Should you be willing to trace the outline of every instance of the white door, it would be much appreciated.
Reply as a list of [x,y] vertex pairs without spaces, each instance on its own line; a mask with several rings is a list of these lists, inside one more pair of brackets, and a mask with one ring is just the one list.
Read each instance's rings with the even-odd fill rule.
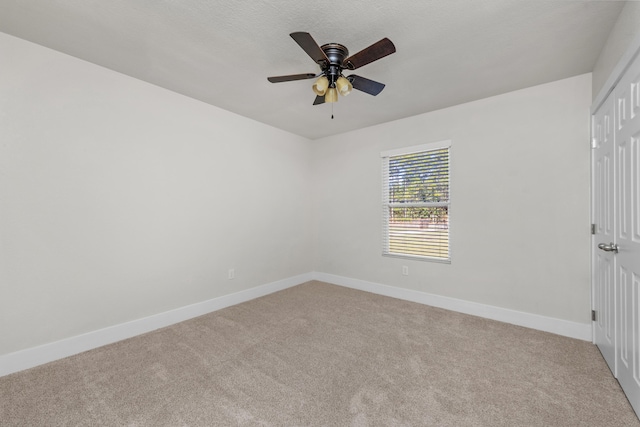
[[615,278],[618,289],[617,344],[618,349],[616,359],[617,377],[636,413],[640,415],[640,189],[640,56],[624,75],[614,91],[615,97],[615,170],[616,180],[615,184],[616,202],[616,242],[618,251],[615,255]]
[[[592,133],[594,142],[593,163],[593,182],[592,186],[593,200],[593,220],[595,225],[594,246],[601,244],[608,245],[614,242],[615,213],[614,172],[614,98],[610,96],[594,115]],[[594,325],[594,339],[615,377],[616,374],[616,325],[614,252],[602,250],[594,247],[593,254],[593,307],[596,313],[596,319]]]

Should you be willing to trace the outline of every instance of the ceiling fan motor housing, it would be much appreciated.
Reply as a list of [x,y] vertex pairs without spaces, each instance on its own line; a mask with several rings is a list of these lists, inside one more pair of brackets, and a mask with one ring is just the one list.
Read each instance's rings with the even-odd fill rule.
[[330,86],[333,87],[337,79],[341,76],[344,67],[343,64],[345,58],[349,57],[349,51],[345,46],[337,43],[330,43],[322,46],[321,47],[329,60],[329,64],[323,67],[323,64],[320,65],[324,74],[326,75],[330,82]]

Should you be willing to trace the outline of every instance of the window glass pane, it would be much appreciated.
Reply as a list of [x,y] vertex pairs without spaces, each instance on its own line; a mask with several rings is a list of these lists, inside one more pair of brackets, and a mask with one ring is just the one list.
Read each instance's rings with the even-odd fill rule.
[[443,258],[449,258],[449,229],[448,206],[420,208],[395,207],[389,209],[389,224],[388,228],[389,234],[389,254],[399,254]]
[[404,202],[441,202],[449,200],[449,175],[448,148],[442,149],[391,157],[389,161],[388,177],[389,181],[389,202],[393,203]]
[[441,142],[417,147],[408,147],[404,153],[400,150],[382,154],[383,160],[383,254],[416,257],[449,261],[450,257],[449,236],[449,222],[450,204],[449,183],[450,141]]

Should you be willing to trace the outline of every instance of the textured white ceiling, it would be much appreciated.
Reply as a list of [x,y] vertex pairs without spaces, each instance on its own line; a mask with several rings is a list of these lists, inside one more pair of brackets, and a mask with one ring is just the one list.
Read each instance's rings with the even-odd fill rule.
[[[619,1],[459,0],[353,0],[349,1],[259,0],[0,0],[0,31],[37,43],[288,131],[314,139],[434,110],[592,71],[599,53],[624,3]],[[296,31],[309,31],[319,44],[334,42],[346,45],[352,54],[387,36],[396,45],[397,53],[356,70],[357,74],[386,84],[384,91],[376,97],[356,91],[334,104],[335,120],[330,120],[332,104],[313,106],[312,80],[273,84],[266,81],[267,76],[317,72],[319,68],[288,35]]]

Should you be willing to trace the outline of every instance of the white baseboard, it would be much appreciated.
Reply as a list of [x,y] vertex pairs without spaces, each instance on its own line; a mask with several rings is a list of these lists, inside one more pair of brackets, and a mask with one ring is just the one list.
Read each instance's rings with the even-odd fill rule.
[[164,327],[263,296],[313,280],[313,273],[304,274],[273,282],[242,291],[139,319],[50,343],[0,356],[0,376],[6,375],[60,359]]
[[391,297],[481,317],[569,337],[592,342],[592,325],[575,322],[512,310],[483,304],[406,289],[335,275],[317,272],[313,272],[313,278],[320,281]]
[[273,282],[242,291],[117,325],[58,341],[0,356],[0,376],[6,375],[47,363],[177,323],[301,284],[313,280],[317,280],[337,285],[468,314],[553,333],[560,335],[587,341],[592,341],[592,324],[584,324],[446,297],[326,273],[312,272]]

